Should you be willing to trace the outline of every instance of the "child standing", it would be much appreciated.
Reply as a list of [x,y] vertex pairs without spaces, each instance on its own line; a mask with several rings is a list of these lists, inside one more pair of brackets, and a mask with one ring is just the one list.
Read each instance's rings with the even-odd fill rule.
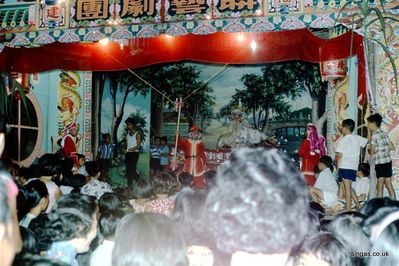
[[158,174],[161,169],[160,158],[161,160],[161,141],[160,137],[155,137],[154,140],[154,144],[151,146],[150,151],[151,158],[150,161],[150,175],[152,176],[156,176],[154,175]]
[[103,135],[103,143],[100,145],[98,153],[98,161],[101,167],[102,180],[107,180],[108,176],[108,172],[111,165],[112,160],[115,148],[115,144],[111,143],[111,135],[108,133],[104,134]]
[[368,177],[370,172],[370,165],[367,163],[360,163],[356,174],[356,182],[352,183],[352,198],[355,202],[358,209],[360,208],[360,203],[366,201],[367,201],[370,187],[370,181]]
[[358,168],[361,148],[364,148],[367,143],[367,139],[359,136],[353,133],[355,126],[355,121],[351,119],[345,119],[342,123],[341,129],[344,137],[340,140],[336,149],[337,157],[337,164],[339,179],[343,181],[343,185],[346,204],[346,211],[352,211],[351,201],[352,197],[352,182],[356,182],[356,172]]
[[338,185],[336,181],[335,177],[332,173],[333,169],[333,161],[331,157],[326,155],[321,157],[318,163],[318,168],[320,172],[317,177],[314,187],[309,187],[310,194],[313,200],[314,201],[325,206],[330,207],[335,206],[338,202],[338,196],[337,198],[338,190]]
[[166,136],[163,136],[161,139],[161,155],[160,162],[162,170],[165,171],[167,170],[167,166],[169,165],[169,147],[167,144],[168,141]]
[[378,180],[377,183],[377,197],[383,197],[383,190],[384,184],[387,189],[389,194],[392,199],[396,200],[395,192],[393,189],[391,180],[392,174],[392,163],[390,155],[390,151],[395,149],[387,134],[381,130],[382,117],[378,113],[373,115],[372,115],[367,118],[368,123],[368,127],[372,133],[371,138],[370,147],[368,150],[375,164],[376,176]]

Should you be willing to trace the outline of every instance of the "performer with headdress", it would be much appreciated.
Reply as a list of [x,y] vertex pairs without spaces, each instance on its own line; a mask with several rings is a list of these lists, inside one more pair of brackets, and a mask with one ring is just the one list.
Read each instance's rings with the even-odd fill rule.
[[318,136],[317,129],[313,124],[308,124],[306,134],[307,138],[303,141],[298,151],[298,154],[301,159],[301,173],[304,175],[306,183],[310,186],[313,186],[315,183],[315,174],[314,170],[317,165],[319,160],[322,156],[326,155],[325,138],[322,136]]
[[235,148],[253,146],[258,144],[262,141],[267,139],[267,136],[259,131],[251,128],[246,121],[244,113],[240,109],[236,109],[232,110],[230,117],[231,123],[224,133],[218,137],[217,148],[221,148],[226,147]]
[[189,129],[189,138],[185,139],[178,139],[178,148],[184,152],[185,156],[185,160],[183,170],[183,172],[189,172],[193,177],[193,186],[199,188],[204,187],[205,183],[203,174],[205,173],[206,169],[206,164],[205,147],[203,142],[201,139],[202,136],[200,128],[194,125]]
[[68,125],[65,131],[65,133],[61,141],[61,145],[63,152],[64,158],[69,158],[73,159],[75,166],[77,165],[78,161],[77,150],[78,142],[80,141],[81,137],[78,133],[78,126],[75,120],[72,123]]

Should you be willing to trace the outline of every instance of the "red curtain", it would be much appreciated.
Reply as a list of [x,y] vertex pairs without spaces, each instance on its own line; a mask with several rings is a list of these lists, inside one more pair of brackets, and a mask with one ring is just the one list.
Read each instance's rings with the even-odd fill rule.
[[[140,38],[127,40],[123,43],[111,42],[104,44],[100,42],[94,43],[54,43],[35,48],[15,48],[5,47],[0,56],[0,72],[12,72],[10,71],[29,73],[41,72],[53,69],[84,70],[97,71],[108,71],[142,67],[154,64],[187,60],[225,64],[253,64],[294,60],[301,60],[311,62],[320,62],[330,60],[346,58],[352,55],[357,55],[359,59],[359,95],[365,96],[365,76],[363,42],[362,36],[350,32],[335,38],[327,40],[316,37],[307,29],[256,33],[229,33],[219,32],[207,35],[197,35],[189,34],[182,36],[173,37],[164,34],[153,38]],[[351,40],[353,40],[352,51],[351,55]]]

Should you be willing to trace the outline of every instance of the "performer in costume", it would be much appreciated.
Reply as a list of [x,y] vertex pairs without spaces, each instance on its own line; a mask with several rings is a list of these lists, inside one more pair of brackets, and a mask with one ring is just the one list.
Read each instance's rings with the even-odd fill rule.
[[201,136],[200,130],[201,129],[194,125],[189,130],[189,139],[178,139],[178,149],[184,150],[185,157],[185,161],[183,169],[183,172],[189,172],[193,177],[193,186],[198,188],[202,188],[205,184],[205,180],[203,175],[206,170],[206,164],[205,147],[203,141],[201,140],[202,134]]
[[217,144],[217,148],[229,147],[230,148],[248,147],[256,145],[267,139],[267,136],[259,131],[251,128],[246,121],[244,113],[239,109],[233,109],[230,116],[231,123],[223,134],[219,136]]
[[73,122],[67,126],[65,133],[61,141],[61,145],[62,147],[64,158],[69,158],[73,159],[75,167],[78,163],[77,148],[78,144],[81,138],[81,137],[78,133],[78,126],[75,120],[74,122]]
[[301,172],[304,177],[306,182],[309,186],[313,186],[315,183],[315,175],[314,170],[317,165],[320,158],[326,154],[325,140],[323,136],[319,137],[317,132],[317,128],[312,124],[307,124],[307,137],[302,143],[298,151],[299,156],[301,159]]
[[138,180],[139,176],[137,172],[137,164],[139,157],[139,150],[140,152],[142,138],[140,133],[137,128],[135,121],[133,118],[130,117],[125,120],[127,127],[128,132],[126,137],[125,146],[125,162],[127,182],[128,188],[131,189],[132,187],[133,180]]

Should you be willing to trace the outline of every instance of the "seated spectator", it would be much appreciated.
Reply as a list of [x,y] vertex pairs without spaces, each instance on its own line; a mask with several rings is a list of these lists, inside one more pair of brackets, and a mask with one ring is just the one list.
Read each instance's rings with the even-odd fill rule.
[[37,179],[31,181],[21,189],[17,199],[18,199],[18,214],[21,218],[19,224],[24,227],[28,227],[31,221],[39,215],[46,210],[49,204],[49,194],[46,186],[43,182]]
[[338,204],[338,185],[336,181],[335,177],[332,173],[333,169],[333,161],[331,157],[325,155],[321,157],[318,163],[318,167],[320,171],[317,177],[317,179],[313,187],[309,187],[310,194],[312,198],[312,200],[326,207],[332,207]]
[[119,266],[131,265],[140,266],[147,266],[151,265],[162,266],[184,266],[188,265],[186,253],[186,247],[183,238],[174,222],[164,215],[151,213],[141,213],[139,214],[128,214],[121,220],[115,234],[115,244],[112,256],[112,266]]
[[49,197],[49,202],[48,207],[45,212],[49,213],[52,207],[58,200],[62,195],[62,193],[57,184],[53,181],[61,172],[61,163],[56,155],[52,154],[45,154],[39,158],[39,171],[40,175],[38,179],[45,183],[48,191]]
[[375,212],[384,207],[395,207],[399,208],[399,201],[395,201],[387,197],[383,198],[374,198],[367,201],[363,205],[360,210],[360,213],[364,214],[367,217],[373,216]]
[[80,194],[80,190],[87,182],[87,177],[84,175],[80,174],[76,174],[70,179],[68,179],[64,180],[63,185],[60,186],[60,188],[64,195],[65,194],[71,194],[74,189],[79,191]]
[[350,253],[345,248],[341,242],[332,234],[328,232],[324,232],[312,236],[308,238],[304,241],[296,255],[295,254],[293,265],[304,265],[311,266],[315,265],[346,266],[352,266],[350,258]]
[[111,187],[108,183],[100,181],[99,180],[99,179],[101,175],[101,168],[99,163],[97,162],[87,162],[86,165],[86,170],[88,173],[89,182],[81,188],[81,192],[82,194],[96,197],[98,199],[105,193],[109,192],[110,193],[114,192],[113,191]]
[[36,255],[27,253],[28,254],[21,255],[23,256],[16,257],[12,265],[15,266],[71,266],[67,264],[59,261],[56,261],[45,256]]
[[356,212],[346,212],[338,215],[334,218],[328,226],[328,230],[343,244],[345,250],[351,253],[352,265],[364,265],[364,262],[362,256],[354,256],[355,252],[370,252],[370,242],[367,236],[363,231],[362,226],[365,216],[360,213]]
[[120,220],[121,220],[124,215],[124,211],[111,210],[102,214],[99,220],[99,230],[104,239],[101,245],[98,246],[91,256],[90,262],[90,266],[112,266],[112,254],[114,243],[115,232]]
[[[9,266],[12,262],[16,252],[20,251],[21,245],[20,247],[21,241],[19,227],[17,226],[16,213],[16,201],[15,197],[18,192],[18,190],[16,186],[7,173],[1,170],[0,175],[0,254],[0,265]],[[4,135],[1,130],[1,116],[0,118],[0,153],[1,155]],[[19,228],[16,230],[14,229]]]
[[174,206],[174,201],[169,197],[173,195],[172,191],[175,192],[177,185],[176,179],[171,175],[165,172],[161,172],[153,178],[150,182],[156,196],[156,198],[148,200],[145,205],[145,212],[150,212],[163,214],[170,215],[173,210]]
[[173,200],[176,200],[180,193],[182,193],[185,191],[193,191],[192,184],[192,176],[191,174],[186,172],[181,172],[183,173],[178,174],[178,178],[180,185],[180,187],[176,193],[169,197]]
[[233,151],[228,160],[218,168],[215,186],[211,187],[206,201],[208,228],[212,232],[218,249],[226,253],[232,254],[231,265],[286,265],[291,249],[299,245],[307,234],[309,229],[309,217],[307,209],[309,205],[307,187],[303,178],[294,163],[285,155],[279,151],[274,149],[267,150],[263,148],[243,148]]
[[76,168],[75,174],[80,174],[86,176],[88,176],[88,172],[86,171],[85,162],[86,164],[86,159],[85,155],[81,154],[77,154],[78,158],[78,162]]
[[210,170],[204,173],[205,184],[207,189],[208,189],[215,184],[215,180],[216,172],[215,170]]
[[47,234],[53,242],[50,249],[47,251],[47,255],[51,258],[68,264],[69,265],[75,266],[79,265],[76,259],[76,255],[79,253],[84,253],[88,251],[90,244],[95,237],[97,232],[97,216],[98,210],[96,202],[94,198],[89,196],[77,194],[69,194],[62,197],[49,215],[49,221],[45,224]]
[[21,251],[17,256],[19,257],[20,253],[22,255],[29,253],[30,254],[38,254],[38,249],[39,251],[38,244],[38,240],[35,234],[29,229],[25,227],[21,226],[20,225],[20,230],[22,242],[22,247]]
[[352,182],[352,195],[354,195],[355,196],[351,198],[354,200],[357,207],[359,209],[364,202],[367,201],[370,188],[370,179],[369,181],[370,165],[367,163],[360,163],[358,169],[356,177],[356,182]]
[[133,198],[129,202],[133,209],[136,213],[141,213],[145,211],[145,205],[149,200],[157,198],[156,197],[156,196],[153,189],[149,183],[141,179],[140,178],[135,184],[133,188]]
[[117,210],[120,206],[121,208],[121,203],[117,195],[113,193],[104,193],[100,198],[98,203],[99,205],[99,211],[100,215],[103,214],[108,211],[115,210]]

